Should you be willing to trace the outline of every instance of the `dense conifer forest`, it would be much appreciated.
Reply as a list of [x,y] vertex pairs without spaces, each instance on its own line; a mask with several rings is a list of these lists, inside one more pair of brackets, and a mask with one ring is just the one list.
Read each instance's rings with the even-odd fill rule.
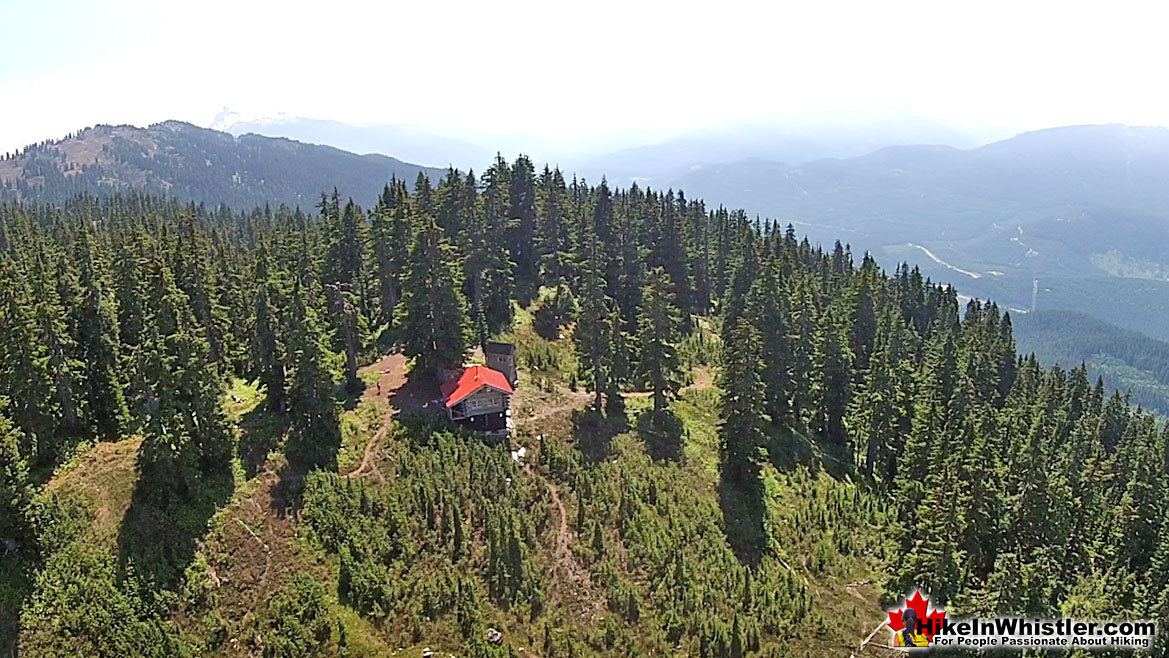
[[[333,190],[312,209],[217,210],[152,196],[74,197],[59,206],[11,202],[0,205],[0,611],[0,653],[23,656],[380,656],[427,647],[461,656],[695,655],[705,657],[878,655],[862,644],[891,602],[919,587],[953,613],[1169,618],[1169,431],[1079,368],[1042,368],[1034,357],[1017,355],[1010,315],[978,299],[960,308],[956,293],[902,264],[888,271],[839,243],[822,250],[787,228],[671,192],[573,181],[522,156],[476,174],[451,170],[440,180],[390,181],[374,208],[362,208]],[[460,431],[431,410],[437,369],[465,362],[490,338],[516,343],[521,367],[513,437],[501,443]],[[388,354],[409,362],[407,382],[386,400],[382,392]]]
[[1107,387],[1127,391],[1131,403],[1156,412],[1164,417],[1169,416],[1169,343],[1135,332],[1126,330],[1083,314],[1069,311],[1041,311],[1026,314],[1015,326],[1022,352],[1034,351],[1042,363],[1067,365],[1085,363],[1092,372],[1103,378]]

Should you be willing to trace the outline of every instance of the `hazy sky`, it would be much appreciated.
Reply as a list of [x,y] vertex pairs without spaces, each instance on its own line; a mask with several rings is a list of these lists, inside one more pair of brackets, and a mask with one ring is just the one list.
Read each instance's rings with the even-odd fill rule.
[[362,123],[416,122],[561,139],[626,130],[658,135],[727,119],[791,113],[824,106],[905,108],[957,124],[988,123],[1022,129],[1077,123],[1169,124],[1167,11],[1155,3],[990,1],[969,2],[872,0],[775,2],[594,0],[590,2],[449,0],[296,2],[113,0],[4,0],[0,33],[0,152],[96,123],[146,124],[172,118],[207,126],[223,106],[247,113],[293,115]]

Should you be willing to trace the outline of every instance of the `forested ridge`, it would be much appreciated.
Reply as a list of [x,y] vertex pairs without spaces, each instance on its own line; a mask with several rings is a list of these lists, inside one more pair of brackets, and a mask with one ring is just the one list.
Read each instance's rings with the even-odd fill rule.
[[1169,343],[1136,332],[1123,329],[1080,313],[1065,311],[1040,311],[1026,314],[1018,324],[1019,343],[1023,351],[1034,351],[1041,362],[1066,366],[1082,363],[1103,378],[1106,386],[1127,392],[1131,403],[1157,412],[1163,416],[1169,416]]
[[374,201],[390,176],[413,178],[417,173],[440,174],[441,170],[422,167],[379,154],[358,155],[332,147],[252,134],[233,135],[178,121],[166,121],[145,127],[99,125],[68,134],[64,139],[34,144],[0,158],[0,198],[11,200],[36,200],[60,203],[80,194],[104,196],[136,192],[167,196],[215,207],[223,203],[240,209],[267,204],[311,207],[318,192],[344,180],[348,192],[360,200]]
[[[0,559],[0,636],[22,656],[320,655],[379,656],[427,646],[461,655],[643,655],[675,652],[711,657],[869,654],[861,642],[882,617],[881,606],[919,587],[952,613],[1166,618],[1169,614],[1169,432],[1079,369],[1041,368],[1036,358],[1016,355],[1010,315],[976,299],[960,309],[956,293],[902,264],[889,273],[839,243],[824,251],[783,227],[667,192],[572,181],[521,156],[476,175],[452,170],[440,180],[391,181],[370,211],[332,192],[311,213],[284,207],[238,212],[147,196],[75,197],[59,206],[9,202],[0,207],[0,533],[13,551]],[[473,347],[495,337],[516,342],[522,367],[514,437],[504,446],[449,427],[420,402],[436,396],[435,370],[465,361]],[[361,367],[393,352],[407,356],[418,406],[370,395],[384,373]],[[499,646],[484,639],[488,626],[504,631]]]

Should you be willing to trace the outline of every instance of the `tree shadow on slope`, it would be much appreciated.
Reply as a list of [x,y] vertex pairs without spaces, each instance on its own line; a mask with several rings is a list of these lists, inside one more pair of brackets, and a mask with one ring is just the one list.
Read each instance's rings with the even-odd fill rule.
[[237,451],[248,478],[255,477],[263,467],[272,452],[279,447],[289,428],[289,419],[287,414],[268,410],[258,407],[243,415],[238,422],[240,433]]
[[342,441],[339,416],[334,408],[332,415],[327,413],[291,424],[285,446],[286,462],[280,470],[278,482],[273,493],[273,504],[277,513],[282,515],[299,509],[302,503],[304,477],[313,470],[337,471],[338,457]]
[[719,487],[719,502],[723,515],[725,536],[740,563],[746,566],[758,566],[767,548],[767,538],[764,526],[764,519],[766,511],[762,481],[757,475],[738,482],[725,477],[721,479]]
[[441,413],[445,418],[445,410],[441,398],[441,385],[437,378],[431,373],[420,372],[412,368],[405,376],[405,382],[399,387],[389,392],[386,398],[387,402],[395,409],[403,413]]
[[799,465],[809,468],[813,473],[823,471],[835,479],[844,479],[854,474],[855,468],[851,461],[848,449],[815,437],[804,431],[783,428],[769,433],[765,446],[770,463],[779,471],[783,473],[793,472]]
[[[147,588],[155,591],[172,588],[178,584],[185,570],[192,560],[199,541],[206,534],[210,520],[217,510],[229,501],[234,491],[234,477],[229,463],[225,463],[221,467],[184,478],[140,476],[129,507],[122,520],[118,538],[119,562],[124,572],[136,574]],[[139,469],[141,474],[143,466],[140,456]]]
[[668,408],[660,412],[646,411],[638,415],[635,425],[638,433],[645,442],[647,453],[656,461],[666,460],[676,462],[681,462],[683,454],[683,441],[686,430],[681,419]]
[[17,643],[21,611],[27,597],[32,594],[34,569],[30,558],[19,555],[6,555],[0,559],[0,656],[18,656]]
[[608,458],[612,452],[611,443],[613,438],[628,429],[628,420],[625,414],[605,417],[593,408],[577,410],[572,413],[572,437],[586,464],[593,465],[601,462]]
[[521,279],[515,282],[514,294],[519,305],[524,308],[528,307],[540,296],[540,285],[538,281],[532,280]]

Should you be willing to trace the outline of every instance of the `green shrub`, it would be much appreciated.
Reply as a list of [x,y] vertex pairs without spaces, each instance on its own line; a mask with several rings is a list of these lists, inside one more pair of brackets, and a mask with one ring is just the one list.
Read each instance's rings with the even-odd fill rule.
[[329,655],[328,649],[336,622],[329,609],[324,589],[320,584],[307,575],[297,574],[292,581],[277,592],[262,614],[259,622],[264,658],[305,658]]

